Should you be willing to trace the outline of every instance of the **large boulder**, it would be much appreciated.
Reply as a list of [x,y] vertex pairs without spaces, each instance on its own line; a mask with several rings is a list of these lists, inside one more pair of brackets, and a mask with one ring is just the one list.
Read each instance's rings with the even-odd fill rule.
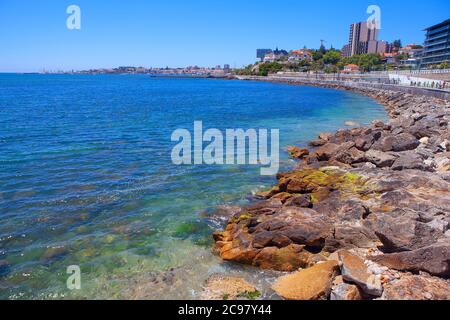
[[416,149],[420,144],[420,142],[417,138],[412,135],[408,133],[402,133],[404,134],[396,135],[392,145],[392,150],[396,152],[398,152],[412,150]]
[[329,160],[336,155],[340,148],[341,147],[337,144],[333,143],[328,143],[323,146],[319,148],[314,152],[314,156],[320,161],[327,161]]
[[293,244],[283,248],[271,247],[267,247],[261,250],[259,254],[255,258],[253,261],[253,266],[259,267],[263,269],[290,272],[303,268],[309,265],[309,260],[312,254],[305,250],[303,246]]
[[341,224],[335,224],[334,229],[333,236],[326,238],[326,243],[324,249],[329,251],[333,251],[339,249],[365,248],[370,248],[375,247],[376,237],[371,231],[362,225],[358,222],[350,224],[349,223]]
[[333,280],[339,271],[339,265],[337,261],[328,261],[326,262],[320,263],[310,268],[299,271],[295,273],[278,278],[274,285],[272,287],[275,292],[284,299],[291,300],[327,300],[330,294]]
[[336,158],[336,160],[345,164],[350,164],[361,163],[366,161],[365,153],[364,152],[359,150],[355,147],[350,148],[350,149],[339,152],[338,153],[335,158]]
[[371,149],[372,150],[367,151],[365,155],[366,159],[370,162],[374,164],[379,168],[390,167],[392,166],[397,158],[396,156],[389,153]]
[[303,245],[314,248],[322,248],[325,243],[325,239],[330,236],[331,230],[331,222],[328,218],[314,210],[306,208],[292,207],[285,207],[271,219],[258,226],[258,230],[272,230],[276,233],[285,236],[290,239],[293,243]]
[[416,149],[420,145],[420,141],[414,136],[408,133],[392,134],[388,133],[384,133],[380,139],[372,146],[373,149],[385,152],[393,151],[398,152],[412,150]]
[[347,251],[340,251],[338,254],[340,265],[341,263],[341,271],[344,281],[356,284],[362,291],[368,295],[377,297],[381,296],[383,291],[380,278],[369,271],[363,260],[359,257]]
[[435,277],[431,277],[423,275],[405,275],[400,279],[385,285],[382,299],[387,300],[450,300],[450,281],[441,279]]
[[386,252],[393,252],[410,251],[422,248],[434,244],[439,238],[443,236],[443,232],[435,228],[431,227],[425,223],[418,221],[419,217],[412,212],[403,210],[394,210],[393,212],[387,213],[379,213],[374,217],[373,228],[375,233],[382,243]]
[[322,139],[318,139],[316,140],[311,141],[307,144],[309,144],[309,146],[314,147],[319,147],[324,145],[328,142],[327,141]]
[[410,152],[409,153],[405,153],[401,154],[399,158],[396,159],[391,168],[394,170],[399,170],[397,171],[408,169],[410,169],[425,170],[427,167],[424,162],[422,158],[419,154]]
[[387,254],[376,256],[369,258],[373,261],[390,268],[402,271],[408,271],[415,272],[424,271],[436,276],[445,277],[450,276],[450,243],[439,243],[434,245],[416,250],[398,253]]
[[362,136],[358,137],[355,141],[355,147],[359,150],[364,151],[364,152],[369,150],[372,146],[375,140],[374,135],[370,134],[369,134]]
[[[231,219],[225,231],[215,233],[216,248],[222,259],[251,265],[255,265],[263,268],[284,271],[293,271],[308,264],[309,253],[305,250],[321,251],[324,246],[326,239],[331,233],[331,222],[329,218],[312,209],[296,207],[271,208],[267,210],[257,205],[253,205],[254,210],[247,211]],[[247,210],[252,208],[247,206]],[[265,202],[268,206],[270,203]]]

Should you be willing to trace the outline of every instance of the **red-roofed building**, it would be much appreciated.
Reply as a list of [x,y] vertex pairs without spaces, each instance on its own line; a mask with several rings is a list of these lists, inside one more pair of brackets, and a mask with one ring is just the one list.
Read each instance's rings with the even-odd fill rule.
[[360,69],[358,65],[353,64],[349,64],[345,66],[344,65],[344,69],[343,72],[350,73],[356,73],[360,71]]
[[290,54],[288,60],[292,62],[293,61],[299,61],[308,60],[312,60],[312,55],[310,51],[302,49],[298,50],[292,50]]

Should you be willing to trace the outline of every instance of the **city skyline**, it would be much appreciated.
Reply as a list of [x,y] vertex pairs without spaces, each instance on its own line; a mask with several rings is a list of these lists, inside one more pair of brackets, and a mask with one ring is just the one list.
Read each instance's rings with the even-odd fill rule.
[[[289,1],[275,7],[275,1],[261,1],[242,4],[236,1],[215,1],[212,5],[203,0],[194,1],[187,4],[177,0],[169,4],[137,2],[132,3],[99,1],[91,2],[84,0],[74,2],[61,1],[57,3],[47,0],[37,3],[26,0],[1,0],[0,10],[3,14],[0,20],[0,37],[4,44],[0,54],[0,72],[38,72],[44,70],[81,70],[122,66],[165,67],[182,67],[193,65],[212,67],[227,64],[238,67],[255,62],[255,48],[299,49],[303,47],[318,48],[322,39],[326,40],[326,46],[341,49],[348,41],[348,29],[350,24],[367,19],[370,15],[365,12],[369,5],[376,4],[381,8],[382,28],[378,39],[389,41],[400,39],[405,43],[423,43],[425,39],[424,29],[446,19],[450,8],[448,1],[436,0],[404,8],[401,4],[391,3],[385,0],[374,3],[367,1],[343,1],[339,3],[328,1],[322,4],[294,1]],[[76,3],[81,9],[81,30],[69,30],[66,26],[66,7]],[[265,10],[268,6],[273,6],[272,10]]]

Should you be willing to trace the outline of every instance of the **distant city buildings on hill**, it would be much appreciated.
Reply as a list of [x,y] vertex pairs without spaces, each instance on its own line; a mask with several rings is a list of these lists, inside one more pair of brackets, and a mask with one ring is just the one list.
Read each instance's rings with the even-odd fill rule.
[[288,57],[289,56],[289,52],[285,50],[281,49],[278,49],[278,46],[275,50],[269,49],[257,49],[256,51],[256,55],[258,59],[262,62],[273,62],[278,60],[284,57]]
[[73,71],[68,72],[62,71],[43,71],[43,73],[89,74],[138,74],[161,75],[188,76],[215,77],[228,77],[232,71],[229,64],[225,64],[224,66],[218,65],[212,68],[207,67],[191,66],[180,68],[151,68],[127,66],[123,66],[115,68],[89,69],[91,70]]

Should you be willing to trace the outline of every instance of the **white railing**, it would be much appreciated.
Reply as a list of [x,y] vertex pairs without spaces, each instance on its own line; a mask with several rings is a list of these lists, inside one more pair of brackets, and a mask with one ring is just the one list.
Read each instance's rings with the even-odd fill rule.
[[372,74],[399,74],[403,75],[416,74],[420,74],[424,75],[431,74],[448,74],[450,73],[450,69],[424,69],[422,70],[402,70],[382,71],[374,71],[369,73]]
[[349,74],[340,73],[330,74],[323,74],[319,73],[315,74],[309,73],[298,73],[291,72],[287,73],[279,73],[270,77],[278,79],[291,80],[295,81],[296,79],[300,81],[304,80],[311,81],[329,81],[362,83],[373,84],[384,84],[400,86],[415,87],[436,90],[450,91],[450,82],[433,79],[429,79],[417,77],[412,77],[412,75],[420,75],[412,73],[402,74],[390,72],[382,73],[371,73]]

